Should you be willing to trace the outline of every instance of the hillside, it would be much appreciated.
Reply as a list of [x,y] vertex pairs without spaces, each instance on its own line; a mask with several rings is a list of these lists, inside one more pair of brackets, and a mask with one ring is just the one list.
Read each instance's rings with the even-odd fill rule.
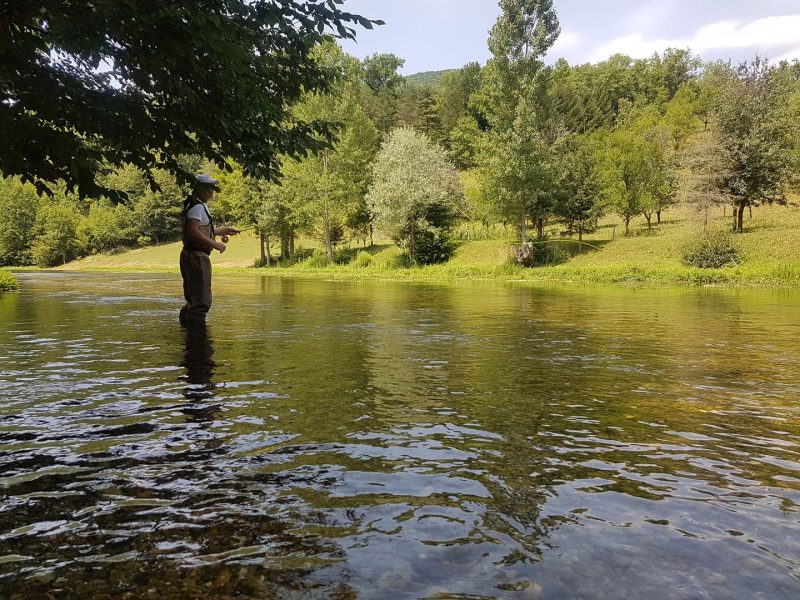
[[[459,233],[474,240],[460,242],[452,259],[447,264],[418,268],[402,268],[399,249],[386,240],[357,257],[358,249],[354,247],[346,258],[351,263],[327,266],[321,253],[296,265],[261,269],[257,272],[288,276],[319,276],[338,278],[432,279],[461,277],[526,280],[621,282],[672,284],[713,284],[757,286],[800,286],[800,207],[794,206],[755,207],[752,218],[746,220],[746,232],[736,236],[743,259],[742,265],[717,269],[686,268],[681,261],[682,249],[703,229],[701,216],[688,207],[676,207],[664,213],[662,223],[648,230],[643,218],[634,222],[630,236],[623,238],[621,225],[613,217],[602,220],[597,231],[585,236],[583,245],[572,239],[558,237],[558,225],[550,226],[550,243],[560,257],[560,264],[529,269],[513,266],[511,259],[511,240],[500,230],[490,236],[469,226],[462,227]],[[158,270],[176,270],[180,244],[174,243],[106,255],[97,255],[67,264],[61,269]],[[231,239],[228,251],[222,255],[214,253],[213,262],[217,269],[249,269],[258,255],[258,241],[253,235]],[[729,219],[720,210],[710,218],[709,227],[721,229],[728,226]],[[301,246],[315,247],[314,241],[302,239]]]
[[435,86],[438,82],[442,75],[448,72],[458,70],[456,69],[446,69],[448,70],[430,71],[417,73],[405,77],[405,81],[410,84],[414,85],[431,86]]

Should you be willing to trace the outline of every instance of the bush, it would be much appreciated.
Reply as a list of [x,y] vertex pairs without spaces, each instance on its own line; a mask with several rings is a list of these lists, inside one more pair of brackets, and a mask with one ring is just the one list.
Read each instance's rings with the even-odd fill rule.
[[350,263],[354,260],[357,250],[355,249],[343,248],[334,251],[333,256],[333,260],[334,264],[345,265]]
[[433,228],[421,229],[417,227],[411,235],[411,226],[403,230],[406,236],[402,246],[407,252],[412,263],[423,265],[435,264],[445,262],[452,256],[456,246],[445,231],[438,231]]
[[325,253],[315,254],[309,258],[305,260],[303,264],[308,267],[313,268],[323,268],[329,265],[328,264],[327,257]]
[[560,264],[567,261],[570,257],[568,249],[561,244],[543,239],[535,242],[514,246],[514,259],[515,263],[522,266],[529,267]]
[[404,253],[399,253],[392,256],[387,260],[386,264],[387,268],[394,269],[408,268],[412,266],[412,263],[408,255]]
[[362,250],[357,253],[351,264],[355,267],[360,268],[365,268],[371,265],[373,261],[373,256],[369,253]]
[[724,231],[705,231],[699,235],[684,248],[682,256],[683,263],[688,266],[703,268],[719,268],[727,266],[734,266],[741,263],[740,251],[732,233]]
[[0,291],[6,291],[13,290],[17,288],[17,281],[11,272],[6,270],[0,269]]
[[[305,248],[299,247],[295,249],[292,258],[292,262],[297,263],[302,262],[312,257],[315,253],[313,248]],[[281,257],[282,259],[285,257]]]

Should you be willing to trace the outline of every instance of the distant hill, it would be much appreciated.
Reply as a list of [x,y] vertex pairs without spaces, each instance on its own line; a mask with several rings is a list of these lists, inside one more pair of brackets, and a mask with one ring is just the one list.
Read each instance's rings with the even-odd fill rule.
[[447,70],[434,71],[430,71],[413,74],[405,77],[406,82],[413,85],[430,86],[436,85],[443,74],[451,71],[455,71],[458,69],[445,69]]

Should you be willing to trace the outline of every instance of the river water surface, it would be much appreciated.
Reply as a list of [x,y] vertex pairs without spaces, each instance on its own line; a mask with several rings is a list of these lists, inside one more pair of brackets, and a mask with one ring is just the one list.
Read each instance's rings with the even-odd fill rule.
[[20,292],[0,294],[0,598],[46,599],[298,598],[787,599],[800,599],[800,293],[715,290],[658,290],[468,284],[347,283],[217,275],[214,306],[206,328],[181,329],[177,321],[181,281],[174,275],[20,273]]

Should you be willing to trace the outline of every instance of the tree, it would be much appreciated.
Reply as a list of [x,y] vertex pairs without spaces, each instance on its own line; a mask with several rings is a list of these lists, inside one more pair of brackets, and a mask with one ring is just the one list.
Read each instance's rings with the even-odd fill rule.
[[570,233],[577,231],[579,241],[583,241],[583,234],[593,229],[595,223],[601,213],[601,189],[595,170],[594,158],[589,148],[579,144],[574,140],[565,140],[556,164],[557,176],[554,187],[557,195],[553,210],[555,214],[567,227]]
[[493,55],[485,73],[482,104],[487,114],[494,115],[494,125],[503,128],[509,127],[516,115],[515,111],[520,98],[533,95],[539,92],[538,107],[542,106],[541,88],[537,89],[537,79],[544,66],[541,59],[560,35],[560,26],[552,0],[500,0],[501,14],[490,31],[489,48]]
[[146,243],[153,242],[157,244],[176,239],[180,233],[180,216],[182,209],[182,202],[185,196],[184,190],[180,187],[172,174],[165,169],[157,169],[152,171],[151,176],[158,186],[155,190],[147,188],[142,195],[136,198],[132,204],[133,216],[133,222],[141,242]]
[[77,243],[81,253],[91,254],[110,251],[136,239],[132,211],[126,206],[122,204],[113,205],[106,198],[90,203],[88,214],[81,219],[76,230]]
[[682,200],[691,204],[704,213],[704,228],[708,223],[708,210],[715,205],[723,205],[731,202],[731,197],[725,192],[724,183],[731,175],[729,158],[724,151],[722,140],[716,128],[711,128],[697,135],[693,142],[684,152],[682,158],[683,166],[687,169],[682,178],[679,192],[679,196]]
[[367,107],[370,116],[381,133],[386,134],[396,124],[398,113],[398,97],[407,87],[404,78],[398,72],[406,62],[394,54],[386,53],[384,54],[375,54],[364,59],[362,66],[363,80],[372,92]]
[[541,223],[549,211],[552,189],[553,174],[550,151],[538,131],[537,120],[531,103],[523,100],[517,108],[517,115],[510,128],[490,130],[481,151],[480,166],[485,194],[492,198],[498,214],[505,220],[516,221],[520,224],[520,238],[523,245],[527,240],[527,223],[529,218],[533,218],[540,224],[538,235],[542,235]]
[[326,30],[353,39],[355,25],[371,28],[376,22],[340,10],[341,0],[209,0],[203,3],[112,0],[78,0],[74,2],[32,1],[4,3],[0,13],[0,125],[5,140],[0,149],[0,172],[34,183],[39,191],[50,191],[54,181],[64,180],[68,190],[77,189],[82,196],[116,195],[98,183],[95,176],[112,166],[127,162],[141,169],[154,189],[158,185],[153,171],[162,168],[186,181],[190,177],[179,161],[180,154],[198,154],[223,167],[229,157],[240,162],[246,174],[272,179],[279,177],[279,155],[300,156],[330,145],[334,134],[327,122],[301,122],[288,109],[306,91],[327,89],[338,74],[314,62],[310,53],[324,38]]
[[463,201],[463,190],[457,171],[448,163],[444,151],[421,133],[409,128],[393,130],[384,142],[374,164],[372,182],[369,189],[368,201],[378,223],[406,252],[412,263],[426,264],[446,260],[452,251],[449,236],[450,230]]
[[17,178],[7,178],[0,180],[0,213],[3,217],[3,225],[0,229],[0,265],[27,265],[32,264],[31,246],[34,238],[34,227],[39,206],[39,199],[33,186],[29,184],[22,184]]
[[555,42],[560,34],[560,26],[552,0],[500,0],[501,14],[490,32],[489,47],[501,72],[507,76],[506,81],[512,85],[516,83],[523,83],[533,77],[541,67],[540,59]]
[[629,224],[631,219],[638,214],[645,214],[650,226],[650,215],[656,210],[660,198],[671,193],[671,178],[661,150],[657,143],[628,128],[618,127],[603,138],[600,153],[599,176],[605,197],[609,208],[623,218],[625,225],[625,235],[629,235]]
[[481,68],[478,62],[472,62],[457,70],[447,72],[442,75],[435,89],[436,104],[443,132],[447,134],[456,126],[459,120],[467,116],[472,116],[477,121],[481,116],[475,111],[470,108],[470,97],[479,90],[481,82]]
[[367,190],[370,163],[377,149],[378,133],[373,123],[362,108],[362,99],[365,93],[359,74],[359,62],[348,56],[335,43],[320,48],[319,61],[340,64],[344,76],[330,93],[308,95],[296,109],[305,119],[324,118],[335,120],[339,126],[338,140],[333,147],[301,161],[292,167],[288,182],[305,200],[318,236],[325,244],[328,262],[333,263],[333,245],[340,239],[350,214],[356,211]]
[[455,126],[451,130],[447,141],[448,151],[448,157],[458,169],[467,170],[473,168],[476,164],[476,158],[478,153],[483,133],[480,129],[478,123],[470,116],[464,116],[458,120]]
[[652,57],[646,60],[636,61],[634,68],[638,73],[637,87],[640,91],[649,101],[670,101],[680,89],[693,79],[697,71],[701,65],[701,61],[687,49],[668,48],[662,54],[654,53]]
[[674,96],[665,106],[663,118],[663,125],[669,132],[671,139],[672,151],[680,152],[686,140],[698,130],[699,120],[697,116],[697,96],[695,90],[687,85],[681,87]]
[[38,211],[34,230],[36,237],[32,245],[32,255],[35,262],[38,266],[47,267],[65,263],[79,256],[80,249],[77,237],[77,230],[82,217],[75,197],[65,194],[61,188],[56,194],[42,205]]
[[397,71],[404,66],[405,60],[400,58],[393,54],[389,53],[378,54],[377,53],[363,59],[363,79],[373,92],[377,93],[383,91],[394,91],[404,84],[404,79]]
[[732,196],[734,205],[733,232],[743,231],[743,216],[745,208],[754,204],[784,200],[784,187],[789,180],[792,163],[791,151],[796,128],[789,105],[790,91],[784,79],[762,59],[757,58],[751,62],[741,64],[737,70],[737,77],[729,80],[723,91],[720,104],[716,112],[720,133],[730,166],[730,173],[723,185],[726,194]]
[[422,94],[419,105],[420,114],[416,127],[429,138],[434,141],[439,142],[442,137],[442,126],[437,103],[432,91],[429,89],[425,89]]

